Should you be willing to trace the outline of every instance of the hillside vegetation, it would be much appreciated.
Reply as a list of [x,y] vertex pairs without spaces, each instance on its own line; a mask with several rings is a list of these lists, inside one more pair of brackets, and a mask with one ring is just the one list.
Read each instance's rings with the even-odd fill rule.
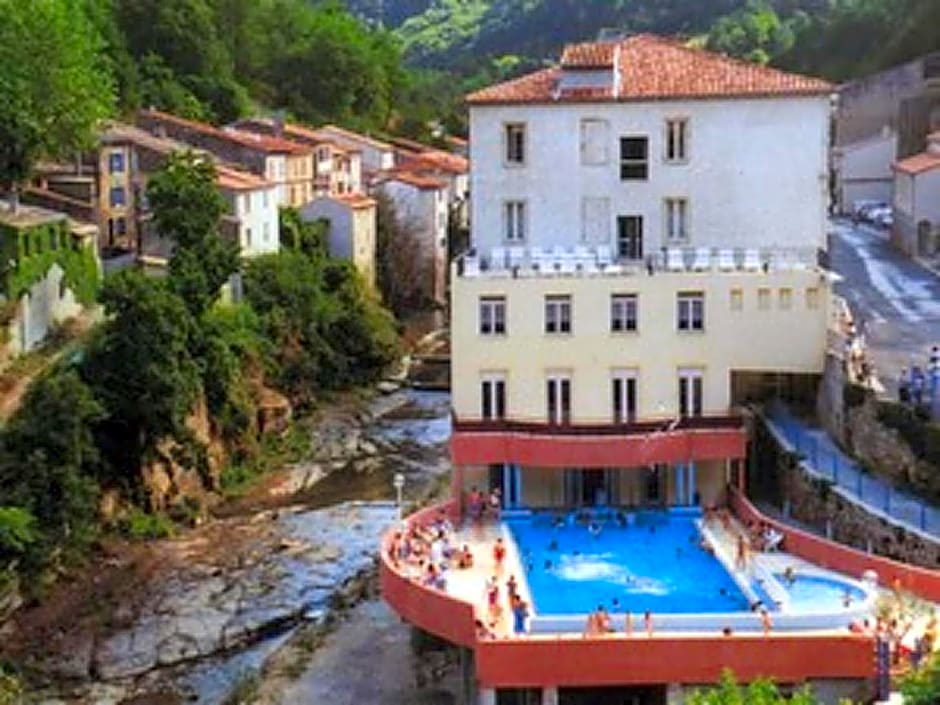
[[565,42],[594,39],[602,30],[679,34],[709,48],[745,58],[840,80],[878,70],[940,47],[940,3],[935,0],[347,0],[351,11],[391,29],[401,43],[408,64],[439,70],[456,71],[468,79],[468,86],[531,68],[556,56]]

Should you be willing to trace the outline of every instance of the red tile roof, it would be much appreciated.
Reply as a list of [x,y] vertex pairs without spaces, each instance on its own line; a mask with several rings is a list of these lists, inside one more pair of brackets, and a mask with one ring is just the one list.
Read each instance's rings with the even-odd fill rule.
[[406,155],[401,165],[401,169],[412,171],[438,171],[457,175],[469,173],[469,161],[464,157],[436,150]]
[[377,179],[379,183],[390,181],[396,181],[424,190],[438,190],[447,188],[447,183],[440,179],[434,177],[421,174],[405,169],[394,169],[381,172]]
[[372,198],[363,194],[355,193],[350,193],[346,194],[340,194],[331,197],[355,209],[362,209],[374,207],[376,205],[376,201]]
[[911,175],[917,175],[935,169],[940,168],[940,154],[929,152],[923,152],[899,161],[894,164],[894,169],[903,173]]
[[565,47],[561,60],[561,67],[566,68],[582,69],[609,68],[614,67],[617,43],[611,42],[587,42],[589,43],[570,44]]
[[333,124],[327,124],[315,132],[330,140],[331,134],[341,136],[353,141],[368,145],[379,150],[386,151],[392,151],[392,146],[389,144],[366,135],[348,130]]
[[216,164],[215,168],[216,170],[216,182],[219,187],[229,190],[242,191],[251,191],[269,188],[273,188],[274,184],[247,172]]
[[225,139],[245,146],[254,147],[267,153],[305,155],[313,152],[309,146],[281,138],[250,132],[246,132],[228,128],[222,129],[207,123],[187,119],[168,113],[151,109],[139,111],[141,115],[162,122],[178,125],[203,134]]
[[472,93],[466,97],[469,104],[543,103],[565,102],[632,101],[670,99],[732,98],[825,95],[835,90],[833,85],[820,79],[785,72],[687,46],[675,40],[642,33],[619,42],[577,45],[567,48],[564,56],[569,68],[600,68],[591,62],[606,61],[606,52],[617,52],[618,78],[616,96],[610,89],[566,90],[562,95],[558,89],[564,68],[549,68]]

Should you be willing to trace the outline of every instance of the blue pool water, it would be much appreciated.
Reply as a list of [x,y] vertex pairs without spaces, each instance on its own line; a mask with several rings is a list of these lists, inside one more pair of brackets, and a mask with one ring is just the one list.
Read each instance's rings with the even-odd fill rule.
[[864,591],[854,585],[841,581],[820,576],[796,575],[793,583],[788,583],[783,574],[777,574],[776,577],[788,592],[790,596],[790,611],[805,613],[814,612],[837,611],[846,607],[845,600],[847,594],[850,599],[849,606],[857,606],[859,602],[865,599],[866,595]]
[[537,614],[584,614],[603,604],[608,610],[662,613],[714,613],[747,610],[748,604],[738,587],[717,560],[699,547],[700,534],[695,524],[696,515],[661,512],[639,512],[632,526],[619,526],[610,515],[604,522],[601,533],[595,537],[586,527],[571,523],[555,528],[551,515],[537,514],[522,518],[511,518],[506,521],[519,548]]

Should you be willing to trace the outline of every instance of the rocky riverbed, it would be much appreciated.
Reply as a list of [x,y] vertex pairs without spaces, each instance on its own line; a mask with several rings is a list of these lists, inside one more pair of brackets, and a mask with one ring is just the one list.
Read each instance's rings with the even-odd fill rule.
[[445,442],[449,434],[449,396],[441,394],[402,392],[377,398],[363,407],[328,415],[317,425],[311,460],[274,473],[260,494],[237,504],[225,516],[173,539],[113,550],[69,586],[60,587],[42,607],[24,612],[6,626],[9,638],[4,655],[22,664],[36,685],[34,693],[40,703],[168,705],[185,702],[214,705],[226,702],[234,688],[242,687],[299,627],[330,623],[336,610],[350,607],[369,590],[379,537],[397,518],[390,478],[399,471],[406,476],[406,495],[415,498],[432,490],[449,469]]

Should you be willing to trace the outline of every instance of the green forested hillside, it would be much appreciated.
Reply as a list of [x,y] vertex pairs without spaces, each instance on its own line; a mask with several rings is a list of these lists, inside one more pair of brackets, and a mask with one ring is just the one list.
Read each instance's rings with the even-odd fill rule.
[[557,55],[564,42],[594,39],[602,29],[684,35],[712,49],[758,61],[768,62],[838,80],[876,70],[940,47],[940,0],[347,0],[351,11],[392,29],[401,42],[408,63],[437,70],[455,70],[466,77],[482,69],[481,80],[534,66]]

